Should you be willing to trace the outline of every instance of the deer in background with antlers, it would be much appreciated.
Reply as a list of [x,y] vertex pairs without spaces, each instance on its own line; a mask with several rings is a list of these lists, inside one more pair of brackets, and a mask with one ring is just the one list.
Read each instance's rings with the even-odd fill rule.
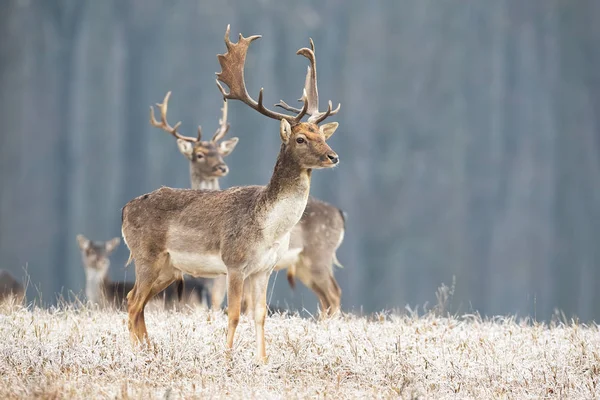
[[[288,281],[291,287],[295,288],[295,276],[316,293],[323,311],[326,315],[335,313],[340,307],[341,290],[334,277],[332,264],[342,267],[336,256],[336,251],[344,238],[344,211],[309,196],[306,209],[299,223],[292,229],[289,249],[276,266],[276,270],[287,268]],[[230,128],[227,118],[228,106],[227,101],[223,101],[222,116],[219,120],[219,126],[210,141],[202,141],[202,131],[199,125],[197,138],[181,135],[177,130],[181,123],[171,127],[167,121],[168,103],[172,92],[168,92],[162,103],[157,103],[160,113],[160,122],[155,119],[153,108],[151,107],[150,121],[152,125],[165,131],[177,139],[177,145],[180,152],[189,162],[191,186],[194,189],[220,189],[219,178],[228,174],[228,168],[223,158],[231,153],[240,139],[236,137],[220,142]],[[223,302],[226,292],[226,276],[221,276],[214,279],[211,291],[211,304],[213,309],[218,309]],[[245,287],[242,305],[242,313],[248,308],[251,302],[250,289]],[[209,279],[203,280],[205,286],[209,286]],[[311,39],[311,47],[314,54],[314,46]]]
[[[282,142],[273,173],[268,185],[234,187],[221,191],[162,188],[132,200],[125,205],[122,211],[122,235],[131,252],[130,259],[135,261],[136,281],[133,290],[127,295],[130,333],[133,343],[148,338],[144,317],[144,307],[149,299],[185,273],[195,276],[212,277],[227,274],[228,317],[227,348],[231,349],[239,320],[244,281],[248,279],[253,301],[256,336],[256,358],[266,362],[264,329],[268,280],[277,262],[288,249],[290,232],[299,221],[305,209],[309,194],[312,169],[331,168],[338,164],[339,158],[326,142],[339,126],[336,122],[318,125],[340,109],[333,110],[330,101],[327,111],[319,112],[315,90],[304,91],[302,98],[304,105],[298,114],[292,116],[264,108],[262,89],[257,101],[250,97],[246,89],[243,70],[249,44],[261,36],[242,37],[241,33],[237,44],[229,41],[229,25],[225,35],[227,53],[218,56],[222,71],[217,74],[217,84],[225,99],[241,101],[263,115],[280,121],[280,137]],[[219,81],[228,85],[229,92],[225,91]],[[302,122],[302,117],[309,115],[308,122]],[[300,49],[301,54],[312,51],[309,49]]]
[[[165,96],[162,103],[157,103],[160,113],[160,122],[154,117],[154,108],[150,106],[150,122],[152,126],[162,129],[177,139],[177,145],[180,153],[188,158],[191,184],[192,189],[201,189],[220,190],[219,178],[227,175],[229,171],[228,167],[223,158],[231,153],[239,141],[237,137],[221,141],[230,128],[227,118],[228,109],[227,101],[223,101],[222,116],[219,120],[219,126],[210,141],[202,141],[202,128],[198,125],[196,138],[182,135],[178,131],[181,121],[172,128],[167,121],[168,104],[171,94],[170,90]],[[211,288],[211,297],[213,300],[216,294],[222,300],[226,291],[226,281],[218,279],[195,278],[191,280],[186,278],[187,282],[202,288]],[[213,301],[211,306],[216,309],[215,305]],[[206,293],[203,293],[203,301]]]

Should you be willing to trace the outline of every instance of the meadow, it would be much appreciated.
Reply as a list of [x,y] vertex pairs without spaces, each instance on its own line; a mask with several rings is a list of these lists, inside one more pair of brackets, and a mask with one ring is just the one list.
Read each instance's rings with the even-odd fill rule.
[[380,314],[365,318],[347,314],[323,321],[291,315],[274,315],[266,320],[268,363],[260,366],[254,362],[254,328],[251,318],[243,317],[237,330],[234,352],[228,353],[225,348],[226,316],[220,312],[186,309],[182,311],[149,310],[145,313],[152,346],[135,349],[129,343],[126,312],[69,305],[48,309],[4,305],[0,313],[0,398],[173,398],[426,398],[581,398],[590,399],[599,397],[600,357],[600,333],[597,325],[589,326],[572,322],[546,324],[512,318],[483,319],[473,315],[459,316]]

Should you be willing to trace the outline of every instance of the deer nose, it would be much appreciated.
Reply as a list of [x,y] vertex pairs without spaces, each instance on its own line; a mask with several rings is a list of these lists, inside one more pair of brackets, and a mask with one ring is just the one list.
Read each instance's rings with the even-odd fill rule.
[[331,154],[327,154],[328,159],[334,164],[337,164],[339,161],[339,157],[334,153],[329,153]]
[[226,165],[222,164],[213,167],[213,171],[215,172],[219,172],[224,174],[228,172],[228,168]]

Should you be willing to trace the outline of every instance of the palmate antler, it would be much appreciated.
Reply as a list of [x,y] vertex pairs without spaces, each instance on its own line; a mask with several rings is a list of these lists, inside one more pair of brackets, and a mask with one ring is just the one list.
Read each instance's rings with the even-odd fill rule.
[[[304,89],[307,94],[308,101],[307,114],[310,115],[307,122],[318,124],[331,115],[337,114],[341,108],[341,104],[338,104],[337,108],[333,110],[331,101],[328,102],[328,109],[324,112],[319,112],[319,105],[317,81],[316,65],[315,46],[311,37],[310,42],[311,49],[305,48],[299,49],[296,54],[305,56],[310,61],[311,65],[307,67],[307,72]],[[279,103],[275,105],[291,112],[300,112],[297,108],[290,106],[281,99]]]
[[[171,90],[165,96],[163,103],[156,103],[156,105],[160,111],[161,122],[157,121],[154,114],[154,107],[150,106],[150,122],[152,126],[162,129],[176,138],[192,143],[197,143],[201,141],[202,134],[202,130],[201,126],[198,126],[197,131],[197,137],[195,138],[179,134],[177,130],[181,124],[181,121],[177,122],[174,127],[171,127],[167,120],[168,101],[170,100]],[[222,117],[219,121],[219,127],[216,131],[211,141],[214,142],[221,140],[228,131],[230,126],[227,122],[227,103],[225,99],[222,111]]]
[[[244,38],[240,33],[238,43],[232,43],[229,38],[230,27],[228,24],[224,39],[227,49],[227,53],[217,55],[222,71],[217,74],[217,85],[224,98],[240,100],[255,110],[268,117],[278,120],[284,119],[293,124],[298,124],[307,113],[311,116],[309,122],[319,123],[329,116],[338,112],[340,107],[332,111],[330,101],[328,112],[318,113],[318,96],[316,84],[316,66],[314,54],[314,45],[311,40],[312,49],[300,49],[298,53],[306,56],[312,62],[312,69],[309,67],[302,98],[303,107],[299,109],[288,106],[284,101],[277,105],[289,111],[296,113],[296,115],[289,115],[280,113],[267,109],[263,103],[263,88],[259,91],[258,101],[254,100],[247,92],[244,76],[245,62],[249,44],[262,36],[256,35]],[[219,81],[225,83],[229,89],[228,94]]]

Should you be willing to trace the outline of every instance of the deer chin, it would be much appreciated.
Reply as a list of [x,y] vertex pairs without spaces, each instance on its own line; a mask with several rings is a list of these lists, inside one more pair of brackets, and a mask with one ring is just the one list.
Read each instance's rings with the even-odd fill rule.
[[227,176],[229,171],[225,172],[213,172],[211,176],[212,179],[221,178]]
[[334,168],[338,166],[339,164],[339,162],[335,163],[335,164],[331,162],[325,162],[316,166],[312,166],[311,169],[325,169]]

